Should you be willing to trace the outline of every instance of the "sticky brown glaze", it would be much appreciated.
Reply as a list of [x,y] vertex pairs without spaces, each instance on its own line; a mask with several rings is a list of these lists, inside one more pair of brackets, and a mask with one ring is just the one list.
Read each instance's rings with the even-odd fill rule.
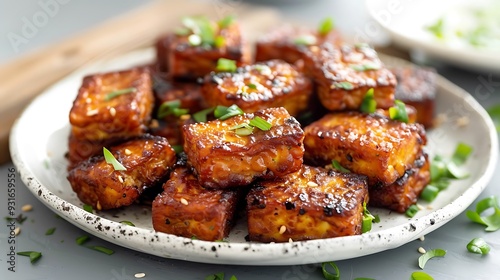
[[[222,188],[244,186],[259,178],[266,179],[272,179],[299,170],[302,164],[304,151],[303,142],[304,134],[299,124],[283,107],[263,110],[255,113],[238,116],[222,121],[218,120],[183,126],[184,148],[190,163],[194,168],[199,179],[203,186],[213,188]],[[233,127],[249,121],[257,115],[272,124],[271,129],[265,132],[255,127],[252,134],[245,136],[237,135]]]
[[334,111],[348,109],[354,110],[359,108],[366,93],[370,88],[374,88],[374,98],[377,103],[377,108],[388,108],[392,106],[394,102],[394,95],[396,84],[396,79],[392,72],[383,65],[374,49],[364,44],[353,46],[347,45],[335,46],[331,44],[324,44],[320,47],[310,48],[306,62],[308,68],[312,68],[314,80],[317,84],[317,91],[323,106],[330,110]]
[[176,235],[191,238],[210,241],[221,240],[228,235],[233,220],[237,202],[237,191],[228,189],[220,190],[209,189],[203,188],[196,177],[188,167],[182,166],[176,168],[171,174],[170,178],[163,186],[163,193],[157,196],[153,203],[152,212],[153,227],[157,231]]
[[250,62],[250,51],[249,47],[245,42],[242,36],[240,27],[238,23],[234,22],[227,27],[217,30],[216,36],[221,36],[224,40],[224,44],[219,47],[202,45],[198,46],[192,46],[188,40],[188,36],[177,36],[170,45],[170,49],[168,59],[168,67],[170,75],[175,79],[194,80],[197,78],[203,77],[215,69],[219,58],[226,58],[236,61],[237,66],[242,66]]
[[290,115],[295,116],[307,108],[313,90],[311,80],[306,77],[295,69],[295,67],[281,60],[271,60],[266,62],[245,66],[240,68],[234,73],[226,72],[212,73],[206,76],[202,89],[202,94],[208,105],[213,106],[221,105],[228,106],[235,104],[247,113],[251,113],[264,109],[274,107],[282,107],[286,108]]
[[417,158],[426,142],[426,135],[423,126],[419,124],[407,124],[399,121],[391,120],[384,116],[376,114],[367,114],[351,111],[352,112],[331,113],[306,127],[304,143],[305,149],[304,161],[323,166],[331,163],[335,159],[344,167],[355,173],[362,174],[368,176],[370,185],[379,184],[387,186],[393,183],[409,169]]
[[[258,39],[256,46],[255,61],[264,61],[274,59],[280,59],[290,63],[294,63],[301,59],[304,59],[306,53],[309,47],[319,46],[327,42],[335,44],[340,44],[341,40],[341,34],[336,30],[332,30],[328,33],[323,35],[319,34],[316,30],[308,28],[288,25],[284,25],[271,31]],[[301,44],[296,42],[302,37],[309,37],[313,38],[309,40],[311,44]]]
[[112,165],[107,163],[102,154],[92,157],[81,163],[69,172],[68,179],[73,189],[83,203],[91,205],[96,209],[101,210],[107,210],[129,205],[135,202],[141,193],[167,176],[171,166],[175,163],[176,155],[165,138],[157,136],[144,135],[136,139],[130,140],[119,145],[111,147],[107,147],[114,156],[126,169],[125,171],[116,171]]
[[[154,101],[151,78],[149,70],[145,67],[123,71],[92,75],[85,77],[71,109],[69,117],[74,137],[82,139],[103,141],[113,139],[123,139],[138,136],[144,133],[147,127],[153,109]],[[109,100],[105,100],[109,93],[133,87],[136,91],[117,96]]]
[[81,162],[91,157],[102,153],[102,148],[108,146],[112,146],[116,142],[107,140],[103,141],[95,140],[79,139],[75,137],[71,132],[68,138],[68,149],[67,158],[69,162],[68,167],[68,171],[72,169],[76,166]]
[[268,242],[287,242],[291,239],[295,241],[336,237],[361,234],[363,213],[363,203],[368,200],[368,194],[366,177],[361,175],[341,173],[319,167],[311,167],[304,165],[300,171],[284,176],[280,180],[259,182],[255,188],[251,189],[247,197],[247,208],[249,239],[253,241]]
[[168,58],[169,60],[169,54],[171,50],[173,42],[175,42],[175,41],[177,37],[175,34],[171,33],[169,34],[165,34],[157,39],[155,43],[156,59],[157,69],[161,72],[168,72],[169,63]]
[[184,115],[180,117],[171,116],[167,117],[160,121],[154,120],[151,123],[149,127],[148,133],[155,135],[161,136],[166,138],[171,146],[178,145],[183,145],[184,141],[182,133],[182,126],[195,123],[193,119],[188,115]]
[[432,128],[433,123],[435,108],[436,84],[436,78],[437,76],[435,70],[431,68],[414,66],[402,67],[392,68],[391,70],[395,75],[397,79],[397,85],[395,94],[395,98],[401,100],[407,104],[416,108],[417,112],[417,122],[421,123],[427,128]]
[[381,207],[396,211],[403,214],[409,207],[417,202],[417,200],[425,186],[430,182],[430,165],[427,154],[422,153],[415,162],[411,168],[406,171],[404,175],[396,180],[396,182],[388,186],[383,186],[377,185],[369,186],[369,195],[370,199],[369,204],[370,206]]

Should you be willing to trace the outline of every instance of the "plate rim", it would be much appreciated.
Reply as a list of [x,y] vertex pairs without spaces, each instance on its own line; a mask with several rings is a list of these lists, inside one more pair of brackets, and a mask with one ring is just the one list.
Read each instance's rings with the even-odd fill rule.
[[[491,143],[489,161],[483,174],[462,194],[445,206],[419,218],[409,219],[402,224],[375,232],[369,232],[361,235],[312,240],[270,244],[264,243],[233,243],[202,241],[176,236],[142,228],[136,228],[103,218],[85,211],[79,207],[63,199],[43,185],[32,171],[27,163],[23,162],[16,140],[17,135],[24,118],[29,110],[37,105],[50,92],[60,83],[80,74],[78,71],[58,81],[34,99],[30,103],[16,120],[10,134],[10,149],[12,160],[20,175],[21,179],[26,185],[32,194],[51,210],[62,216],[67,221],[92,235],[123,247],[157,256],[203,263],[247,265],[296,265],[354,258],[380,252],[398,247],[440,227],[463,212],[479,195],[486,188],[492,177],[498,160],[498,136],[492,121],[484,108],[467,92],[438,74],[436,84],[470,104],[485,123],[488,130]],[[383,241],[376,246],[369,247],[369,252],[361,254],[354,252],[340,257],[330,256],[327,260],[323,254],[301,257],[300,255],[313,249],[334,250],[339,243],[350,241],[356,241],[362,251],[365,245],[369,245],[375,239]],[[156,247],[147,242],[146,237],[153,238],[158,242],[184,244],[183,248],[172,248],[171,255],[155,251]],[[123,236],[107,231],[96,231],[96,225],[109,226],[124,232]],[[412,232],[404,238],[391,239],[392,235],[396,231]],[[461,211],[452,211],[453,215],[443,214],[456,204],[461,204]],[[142,242],[129,238],[133,231],[145,239]],[[400,59],[388,56],[387,58],[402,63],[411,63]],[[266,250],[264,258],[261,250]]]

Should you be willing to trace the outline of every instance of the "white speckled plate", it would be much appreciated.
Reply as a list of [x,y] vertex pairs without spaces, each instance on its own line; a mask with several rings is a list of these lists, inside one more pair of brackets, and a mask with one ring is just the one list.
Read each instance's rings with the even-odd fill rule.
[[[73,192],[66,178],[66,162],[64,155],[67,150],[67,139],[69,131],[68,114],[84,74],[126,67],[150,61],[153,54],[150,49],[133,53],[111,61],[95,64],[60,81],[32,102],[17,121],[11,133],[10,142],[13,161],[30,191],[52,210],[68,221],[93,235],[122,246],[162,257],[208,263],[258,265],[286,265],[312,263],[353,258],[398,247],[438,228],[458,215],[473,202],[489,182],[497,160],[498,149],[497,136],[494,125],[485,111],[469,94],[442,78],[438,78],[437,111],[448,115],[448,121],[428,134],[430,152],[449,156],[459,140],[474,146],[474,152],[466,164],[471,176],[467,179],[454,182],[437,199],[411,219],[402,215],[379,209],[370,209],[374,213],[380,215],[381,222],[375,225],[371,232],[356,236],[277,244],[250,243],[245,241],[246,229],[244,220],[233,229],[227,242],[207,242],[155,232],[152,228],[150,209],[142,206],[134,206],[121,210],[91,214],[82,209],[82,204]],[[454,122],[460,117],[468,117],[470,125],[458,128]],[[119,224],[124,219],[134,223],[136,227]],[[401,63],[388,59],[389,63]]]

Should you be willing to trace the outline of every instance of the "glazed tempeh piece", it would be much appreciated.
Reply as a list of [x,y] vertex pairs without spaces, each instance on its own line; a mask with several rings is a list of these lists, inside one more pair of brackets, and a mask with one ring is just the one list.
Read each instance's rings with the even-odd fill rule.
[[256,44],[256,48],[255,61],[263,61],[275,59],[280,59],[290,63],[294,63],[301,59],[304,59],[305,55],[309,47],[319,46],[327,42],[334,44],[341,44],[341,34],[336,30],[332,30],[325,34],[320,34],[317,30],[301,27],[288,25],[284,25],[259,38]]
[[346,45],[336,46],[329,44],[324,44],[318,48],[311,48],[305,63],[311,65],[307,68],[312,68],[314,79],[317,85],[317,89],[319,97],[323,106],[332,111],[348,109],[355,110],[359,108],[366,93],[370,88],[374,88],[374,98],[377,103],[377,107],[386,109],[392,106],[394,102],[394,95],[396,84],[396,79],[393,73],[385,67],[378,57],[374,49],[365,44],[361,44],[353,46]]
[[180,108],[188,109],[190,114],[197,112],[202,109],[206,107],[203,99],[201,93],[201,85],[197,83],[192,83],[178,82],[168,78],[162,77],[159,75],[154,75],[154,92],[156,100],[158,107],[165,102],[169,102],[177,100],[180,102]]
[[150,120],[151,114],[154,104],[151,77],[148,69],[143,67],[124,71],[92,75],[85,77],[71,109],[69,118],[72,128],[72,132],[75,137],[79,139],[96,140],[100,141],[122,139],[138,136],[144,133]]
[[403,214],[411,205],[415,204],[423,189],[430,181],[430,165],[427,154],[422,153],[414,163],[412,167],[406,171],[404,175],[396,180],[395,183],[388,186],[381,186],[379,185],[369,186],[369,206],[381,207],[396,211]]
[[351,173],[341,173],[319,167],[311,167],[304,165],[300,171],[285,176],[279,180],[259,182],[256,187],[251,189],[247,196],[247,208],[249,239],[253,241],[268,242],[287,242],[291,239],[295,241],[336,237],[361,234],[363,213],[363,203],[368,201],[367,177]]
[[236,72],[224,72],[212,73],[206,76],[202,90],[202,94],[208,105],[213,106],[221,105],[228,106],[235,104],[247,113],[251,113],[264,109],[274,107],[285,107],[291,116],[296,116],[302,111],[307,108],[312,92],[312,81],[306,77],[295,69],[295,67],[281,60],[271,60],[264,62],[238,68]]
[[68,138],[68,151],[67,156],[69,163],[67,170],[71,170],[81,162],[91,157],[102,153],[102,148],[108,146],[115,144],[114,141],[103,141],[95,140],[79,139],[75,137],[71,132]]
[[[304,149],[303,143],[304,134],[299,124],[283,107],[267,109],[254,113],[237,116],[223,121],[217,120],[183,126],[184,148],[190,163],[194,168],[199,179],[203,186],[213,188],[222,188],[244,186],[259,178],[264,179],[273,179],[298,170],[302,166]],[[267,132],[254,127],[252,134],[246,136],[237,134],[234,127],[248,122],[258,116],[273,125]]]
[[311,124],[304,129],[305,133],[304,145],[306,150],[304,157],[305,161],[320,165],[328,165],[335,159],[344,167],[355,173],[362,174],[368,176],[370,185],[379,184],[387,186],[393,183],[409,169],[417,158],[426,142],[426,135],[423,126],[419,124],[407,124],[399,121],[391,120],[384,116],[376,114],[367,114],[351,111],[352,112],[331,113]]
[[[176,37],[169,43],[168,58],[168,70],[170,75],[174,78],[192,80],[206,75],[215,69],[219,58],[226,58],[236,61],[237,65],[241,66],[250,62],[250,50],[242,37],[240,26],[237,22],[232,22],[226,25],[219,22],[214,22],[202,17],[192,17],[187,21],[190,21],[189,26],[199,26],[188,28],[186,34],[176,34]],[[202,32],[206,35],[213,35],[207,36],[193,34],[193,29],[200,29],[211,30],[211,32]],[[199,37],[199,43],[193,41],[193,35]]]
[[430,68],[414,66],[409,66],[405,67],[400,67],[391,69],[397,79],[397,85],[395,94],[395,98],[400,100],[416,108],[417,112],[417,122],[423,124],[426,128],[430,128],[433,124],[436,92],[436,73],[434,69]]
[[210,241],[221,240],[228,235],[233,220],[237,202],[237,191],[228,189],[221,190],[209,189],[203,188],[196,177],[188,167],[182,166],[174,169],[169,179],[163,186],[164,191],[156,197],[153,203],[152,213],[153,227],[157,231],[176,235],[191,238]]
[[153,120],[149,128],[148,133],[155,135],[161,136],[166,138],[171,146],[178,145],[183,145],[184,141],[182,133],[182,126],[185,125],[194,123],[194,120],[188,115],[184,115],[180,117],[170,116],[165,118],[165,120]]
[[133,139],[116,146],[110,147],[109,150],[113,155],[127,170],[121,171],[115,170],[112,164],[107,163],[102,155],[92,157],[81,163],[69,172],[68,179],[73,189],[77,194],[81,201],[92,206],[96,209],[101,210],[113,209],[132,204],[146,188],[150,187],[166,177],[171,167],[175,162],[177,156],[165,138],[157,136],[144,135],[138,138]]
[[161,72],[168,72],[169,62],[169,54],[171,50],[171,46],[176,39],[177,35],[176,35],[172,33],[170,34],[166,34],[157,39],[156,44],[155,42],[156,59],[157,69]]

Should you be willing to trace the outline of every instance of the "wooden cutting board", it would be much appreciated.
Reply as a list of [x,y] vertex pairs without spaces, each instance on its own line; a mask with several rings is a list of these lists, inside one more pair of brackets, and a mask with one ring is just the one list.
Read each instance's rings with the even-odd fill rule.
[[232,14],[241,22],[244,33],[251,42],[260,34],[279,22],[279,15],[275,10],[247,5],[237,1],[230,5],[223,1],[176,1],[158,0],[149,4],[113,19],[87,31],[53,45],[50,45],[0,66],[0,76],[2,80],[0,87],[0,164],[10,161],[8,145],[9,132],[15,120],[32,99],[46,88],[78,68],[94,61],[113,57],[146,46],[151,46],[160,35],[177,27],[182,16],[191,15],[204,15],[216,19]]

